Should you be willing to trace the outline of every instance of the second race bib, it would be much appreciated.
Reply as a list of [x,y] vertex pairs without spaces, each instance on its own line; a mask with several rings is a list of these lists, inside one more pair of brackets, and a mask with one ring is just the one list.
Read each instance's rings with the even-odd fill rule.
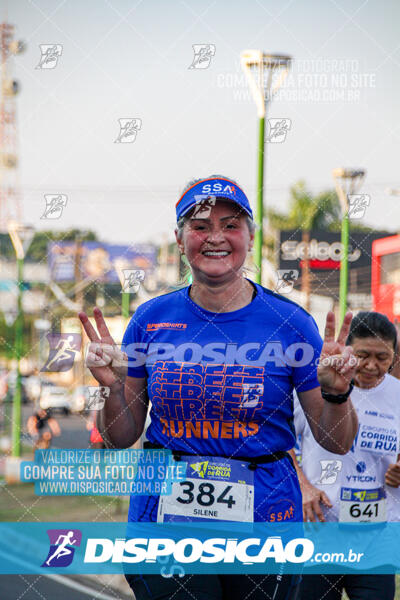
[[366,490],[342,487],[340,493],[340,503],[339,522],[384,522],[387,520],[386,511],[386,494],[383,487],[379,488]]

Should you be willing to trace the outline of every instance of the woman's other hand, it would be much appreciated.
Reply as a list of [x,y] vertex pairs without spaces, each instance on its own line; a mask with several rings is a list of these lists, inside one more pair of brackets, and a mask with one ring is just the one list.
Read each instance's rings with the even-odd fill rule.
[[303,517],[305,522],[309,521],[313,522],[318,521],[324,522],[325,520],[322,509],[322,505],[328,508],[332,508],[332,504],[326,494],[308,482],[307,483],[303,481],[301,485],[301,489],[303,498]]
[[90,343],[86,353],[85,362],[95,379],[103,386],[110,386],[117,381],[122,382],[125,380],[127,369],[127,357],[125,353],[121,351],[114,341],[110,333],[100,309],[95,306],[93,313],[96,324],[97,330],[92,326],[86,313],[80,312],[79,317],[85,331],[90,341]]
[[328,393],[337,395],[346,393],[354,376],[358,361],[354,354],[351,346],[346,346],[346,340],[348,336],[352,319],[352,313],[347,313],[345,317],[337,339],[335,341],[335,318],[334,313],[330,311],[327,315],[324,340],[317,372],[319,382],[322,390]]

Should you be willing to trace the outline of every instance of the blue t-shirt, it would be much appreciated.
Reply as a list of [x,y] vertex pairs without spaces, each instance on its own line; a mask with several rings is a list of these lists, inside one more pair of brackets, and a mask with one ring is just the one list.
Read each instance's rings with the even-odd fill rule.
[[[147,431],[148,440],[163,447],[192,454],[230,457],[252,457],[291,449],[295,444],[293,421],[293,388],[300,392],[318,387],[316,368],[322,342],[314,319],[297,304],[255,283],[257,294],[251,303],[236,311],[221,313],[207,311],[191,301],[188,287],[153,299],[138,307],[124,334],[123,347],[129,358],[128,377],[147,377],[151,423]],[[301,501],[295,475],[291,473],[288,482],[288,464],[270,463],[257,469],[257,479],[269,480],[269,487],[282,498],[283,491],[277,491],[277,481],[284,479],[283,489],[289,498],[295,496],[297,508],[301,511]],[[130,520],[138,520],[140,511],[133,514],[133,508],[143,504],[141,500],[131,498]],[[265,490],[260,496],[256,491],[256,502],[265,504]],[[269,511],[266,505],[261,513]]]
[[195,304],[191,299],[187,288],[153,299],[139,307],[130,322],[124,335],[123,344],[129,358],[128,375],[132,377],[146,377],[148,382],[148,394],[152,404],[151,423],[146,434],[150,441],[175,450],[232,457],[269,454],[278,450],[289,450],[295,445],[292,391],[302,392],[319,386],[316,373],[316,363],[322,343],[316,324],[310,315],[293,302],[258,285],[255,300],[242,309],[226,313],[212,313]]

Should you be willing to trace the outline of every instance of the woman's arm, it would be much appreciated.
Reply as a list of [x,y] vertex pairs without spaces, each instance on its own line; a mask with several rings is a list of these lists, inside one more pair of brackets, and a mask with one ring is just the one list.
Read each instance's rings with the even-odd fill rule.
[[358,419],[350,398],[344,403],[339,405],[330,403],[324,400],[321,395],[321,388],[320,387],[304,392],[300,392],[297,394],[315,440],[324,448],[330,452],[337,454],[346,454],[350,449],[356,434],[358,426]]
[[97,416],[97,427],[107,446],[111,448],[126,448],[132,446],[139,438],[144,428],[148,405],[146,378],[136,378],[126,376],[127,361],[111,336],[100,310],[96,307],[93,312],[97,328],[97,332],[91,324],[86,314],[82,312],[79,317],[91,343],[86,358],[86,363],[92,374],[101,386],[109,388],[110,392]]
[[303,511],[303,520],[313,522],[317,520],[324,522],[325,520],[323,513],[321,509],[321,504],[323,504],[330,509],[332,505],[327,495],[309,482],[302,469],[298,463],[293,449],[288,452],[292,458],[298,477],[302,493]]
[[350,346],[345,346],[348,335],[353,314],[347,312],[336,341],[335,338],[335,317],[333,312],[329,312],[326,321],[324,340],[317,372],[320,386],[304,392],[298,392],[299,399],[314,437],[319,444],[327,450],[336,454],[346,454],[350,449],[357,431],[358,421],[356,413],[349,397],[345,402],[340,404],[327,401],[322,397],[321,390],[333,396],[345,394],[349,389],[358,362]]
[[389,372],[392,376],[398,378],[396,379],[400,379],[400,328],[399,323],[397,319],[395,319],[394,322],[397,334],[397,340],[395,354],[392,367]]
[[398,488],[400,485],[400,453],[397,457],[396,463],[390,464],[386,472],[385,477],[385,483],[392,487]]
[[131,446],[139,439],[143,432],[148,408],[147,387],[147,383],[145,378],[135,378],[126,376],[124,385],[118,380],[110,386],[110,394],[101,411],[99,411],[97,418],[97,427],[108,448],[127,448]]

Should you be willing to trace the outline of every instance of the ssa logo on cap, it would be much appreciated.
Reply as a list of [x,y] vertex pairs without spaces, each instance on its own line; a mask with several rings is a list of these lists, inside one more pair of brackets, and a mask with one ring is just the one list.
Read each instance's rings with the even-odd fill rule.
[[236,195],[236,189],[234,186],[230,185],[224,185],[218,182],[213,182],[215,183],[210,183],[204,184],[201,190],[202,193],[208,193],[212,194],[223,193],[229,193],[235,195]]
[[219,178],[210,178],[199,181],[186,190],[176,204],[176,215],[178,220],[183,216],[194,206],[209,196],[225,198],[237,204],[253,219],[253,214],[249,202],[246,196],[239,186],[230,180],[221,177]]

